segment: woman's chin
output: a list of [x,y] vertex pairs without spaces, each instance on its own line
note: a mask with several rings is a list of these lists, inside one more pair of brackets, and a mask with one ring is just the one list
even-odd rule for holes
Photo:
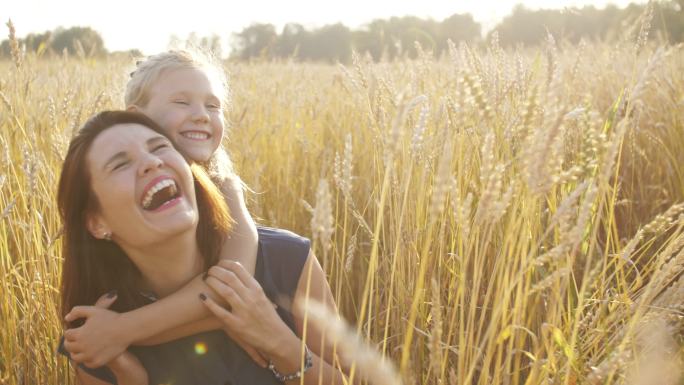
[[167,234],[188,231],[196,227],[198,222],[198,214],[195,208],[190,206],[185,199],[180,198],[153,210],[143,210],[143,217],[146,225],[159,232]]

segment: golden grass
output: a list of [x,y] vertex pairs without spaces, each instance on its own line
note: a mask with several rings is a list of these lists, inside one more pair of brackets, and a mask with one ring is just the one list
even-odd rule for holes
[[[426,54],[413,61],[374,64],[358,56],[350,67],[284,62],[228,65],[234,99],[228,145],[240,176],[257,192],[249,197],[252,212],[264,224],[288,228],[311,237],[342,313],[377,351],[393,361],[406,384],[675,384],[682,380],[684,295],[684,207],[675,204],[684,200],[684,55],[681,48],[631,44],[559,46],[551,40],[543,49],[509,53],[494,45],[479,50],[452,46],[449,56],[436,61]],[[49,60],[29,55],[17,61],[0,62],[0,312],[0,384],[64,384],[72,381],[66,363],[52,353],[61,330],[57,315],[60,231],[54,200],[56,180],[68,138],[87,116],[104,108],[122,108],[122,90],[131,64],[119,59],[58,58]]]

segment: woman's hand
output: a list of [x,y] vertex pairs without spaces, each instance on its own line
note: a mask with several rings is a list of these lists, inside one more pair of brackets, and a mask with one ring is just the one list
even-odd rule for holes
[[118,327],[120,314],[106,309],[116,300],[116,293],[112,292],[99,298],[94,306],[75,306],[65,318],[68,323],[80,318],[86,318],[85,323],[80,327],[66,330],[64,334],[65,340],[64,347],[70,353],[71,359],[77,363],[82,363],[88,367],[94,368],[102,366],[122,355],[130,344],[124,332]]
[[280,318],[275,310],[275,306],[266,296],[258,282],[245,269],[240,263],[234,261],[222,260],[217,265],[210,268],[206,281],[208,285],[229,303],[231,310],[227,310],[202,293],[200,297],[208,308],[224,323],[226,331],[231,338],[250,346],[268,357],[279,350],[281,346],[298,341],[297,337]]

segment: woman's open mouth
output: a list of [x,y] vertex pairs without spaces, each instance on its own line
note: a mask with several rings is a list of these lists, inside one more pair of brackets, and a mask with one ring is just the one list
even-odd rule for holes
[[152,181],[147,187],[143,195],[142,202],[142,208],[147,211],[157,211],[175,204],[180,200],[181,194],[176,182],[171,177],[159,177]]

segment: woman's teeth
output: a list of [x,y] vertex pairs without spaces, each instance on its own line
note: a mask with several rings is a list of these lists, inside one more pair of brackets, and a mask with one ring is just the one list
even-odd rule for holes
[[177,189],[175,182],[171,179],[164,179],[153,186],[147,190],[142,201],[143,209],[149,209],[153,201],[154,195],[160,191],[166,188],[171,188],[168,195],[172,197],[176,195]]
[[181,134],[181,135],[186,138],[196,140],[205,140],[209,138],[209,134],[202,132],[185,132]]

